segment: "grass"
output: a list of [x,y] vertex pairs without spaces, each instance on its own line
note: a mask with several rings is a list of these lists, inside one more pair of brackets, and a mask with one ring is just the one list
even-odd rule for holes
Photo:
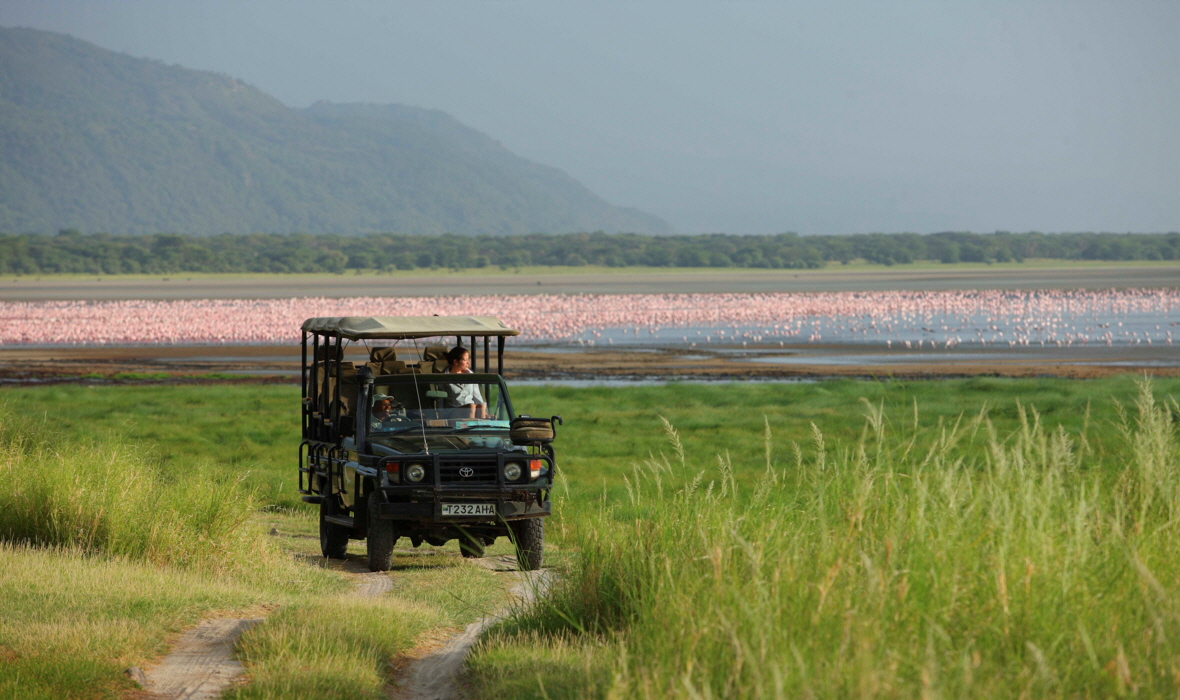
[[256,581],[233,580],[198,572],[117,558],[99,557],[76,548],[46,547],[0,544],[0,693],[0,697],[38,699],[123,697],[133,687],[122,671],[131,666],[143,666],[165,652],[167,638],[213,612],[249,610],[274,597],[276,590],[259,587]]
[[[1017,424],[1017,400],[1037,407],[1046,422],[1078,431],[1091,404],[1091,423],[1104,435],[1117,417],[1109,397],[1126,403],[1136,396],[1134,376],[1094,380],[980,378],[922,382],[871,382],[839,380],[807,384],[678,384],[624,388],[516,387],[511,391],[517,412],[539,415],[562,414],[568,423],[559,429],[558,456],[568,479],[580,490],[606,491],[612,499],[626,496],[620,477],[633,461],[663,448],[658,416],[665,416],[682,431],[689,454],[711,455],[728,449],[736,465],[758,462],[763,417],[783,441],[807,439],[812,421],[832,440],[855,439],[861,423],[859,398],[883,403],[886,416],[895,423],[911,420],[917,404],[925,420],[948,419],[986,403],[997,427],[1003,431]],[[87,439],[105,440],[112,437],[138,445],[161,469],[178,474],[196,470],[242,480],[261,504],[304,511],[295,488],[298,435],[298,387],[283,385],[159,385],[145,386],[62,385],[0,389],[0,397],[22,415],[43,420],[64,433]],[[1160,378],[1155,384],[1162,393],[1180,394],[1180,380]],[[1114,442],[1100,438],[1095,449],[1114,449]],[[739,482],[755,477],[755,472],[738,469]]]
[[[951,420],[893,422],[879,401],[860,404],[862,431],[853,439],[832,440],[815,426],[806,447],[784,440],[764,425],[761,458],[745,464],[722,455],[710,464],[686,448],[688,439],[667,423],[664,452],[635,463],[625,500],[572,499],[567,524],[579,556],[546,604],[501,626],[485,640],[472,663],[480,697],[1108,697],[1135,694],[1153,697],[1176,694],[1180,656],[1180,461],[1175,400],[1163,400],[1144,383],[1130,411],[1111,403],[1114,422],[1106,427],[1081,415],[1082,428],[1054,427],[1030,406],[1017,407],[1015,425],[1002,429],[985,409]],[[739,468],[760,472],[747,487],[734,478]]]
[[245,526],[256,508],[252,494],[242,487],[241,480],[194,469],[174,473],[160,468],[151,456],[118,440],[79,439],[60,433],[52,423],[16,418],[9,407],[0,412],[0,475],[6,486],[0,494],[0,538],[6,541],[75,548],[82,551],[212,572],[250,570],[275,564],[277,553],[260,531]]
[[56,421],[14,416],[8,408],[0,414],[0,473],[7,487],[0,494],[0,657],[0,697],[43,698],[120,698],[134,688],[122,672],[131,665],[144,666],[166,652],[168,638],[205,617],[224,615],[251,617],[277,607],[272,619],[241,638],[241,653],[250,665],[252,683],[236,692],[245,697],[380,697],[391,675],[389,659],[411,647],[420,632],[463,624],[494,609],[504,592],[496,576],[453,555],[399,561],[398,594],[365,601],[347,596],[352,584],[339,573],[323,569],[318,554],[317,523],[310,513],[262,512],[250,491],[226,470],[171,466],[113,436],[103,438],[62,429]]
[[[923,446],[937,437],[938,423],[987,407],[990,420],[997,430],[1006,434],[1020,425],[1020,405],[1036,407],[1045,425],[1077,433],[1087,426],[1093,449],[1104,459],[1117,459],[1126,449],[1117,439],[1118,403],[1134,402],[1138,391],[1134,375],[1095,380],[978,378],[909,382],[837,380],[805,384],[672,384],[665,386],[610,388],[520,387],[513,391],[514,402],[533,415],[561,414],[567,423],[558,432],[558,456],[564,472],[581,500],[590,497],[616,501],[627,498],[622,478],[636,461],[667,448],[659,417],[663,416],[679,429],[687,454],[694,459],[713,460],[718,453],[729,453],[739,483],[749,486],[762,475],[764,421],[770,425],[780,453],[792,443],[810,442],[813,422],[833,445],[857,440],[863,427],[862,398],[880,406],[885,420],[894,426],[913,426],[920,413],[918,440]],[[1156,388],[1162,395],[1180,395],[1180,379],[1154,379]]]
[[209,473],[225,479],[242,479],[243,487],[253,492],[261,504],[286,507],[302,507],[294,485],[296,451],[299,440],[298,387],[239,384],[208,386],[175,384],[143,386],[62,385],[0,390],[0,400],[5,400],[23,416],[43,421],[61,434],[85,440],[123,441],[142,446],[144,457],[165,472],[174,474]]
[[242,700],[260,698],[384,698],[383,686],[388,680],[389,660],[413,645],[415,638],[426,629],[443,624],[442,618],[431,607],[389,597],[373,600],[343,597],[338,599],[316,600],[280,609],[261,626],[244,636],[238,647],[239,658],[250,667],[251,683],[229,691],[224,697]]
[[238,646],[239,657],[249,668],[251,683],[234,689],[223,697],[233,700],[308,698],[385,698],[385,687],[392,675],[391,661],[413,646],[422,633],[460,626],[494,610],[504,595],[503,582],[490,572],[470,565],[457,557],[424,557],[397,555],[394,561],[395,593],[377,598],[341,596],[307,599],[280,609],[263,624],[244,635]]
[[132,687],[122,671],[129,666],[144,665],[165,651],[167,637],[218,611],[238,611],[327,593],[342,586],[334,577],[315,568],[295,564],[253,520],[258,505],[238,480],[200,471],[170,472],[142,451],[116,439],[81,438],[61,431],[53,422],[18,418],[6,406],[0,413],[0,476],[6,485],[0,496],[0,654],[7,660],[0,668],[0,695],[7,697],[80,698],[119,697]]
[[[693,385],[604,389],[522,386],[512,392],[520,412],[564,415],[556,446],[564,479],[547,538],[560,550],[567,583],[540,612],[499,628],[471,662],[481,697],[750,696],[797,695],[1105,695],[1136,690],[1150,696],[1170,687],[1180,579],[1171,511],[1175,444],[1119,413],[1140,398],[1134,377],[1085,381],[988,378],[927,382]],[[278,606],[240,645],[252,682],[232,693],[245,698],[379,696],[394,660],[427,631],[456,627],[489,611],[503,595],[499,579],[453,555],[399,557],[393,593],[363,604],[347,598],[348,580],[317,566],[314,512],[296,499],[297,387],[277,385],[54,386],[0,389],[0,399],[22,417],[0,421],[8,486],[0,496],[9,544],[0,553],[0,659],[0,693],[32,683],[43,697],[117,697],[129,688],[120,671],[161,654],[170,635],[207,615]],[[1160,379],[1153,386],[1156,396],[1180,395],[1180,381]],[[679,450],[671,446],[660,416],[675,426]],[[168,542],[177,527],[201,544]],[[58,516],[33,518],[44,503]],[[21,631],[45,621],[34,640]]]
[[[285,558],[253,576],[214,574],[120,557],[100,556],[74,548],[0,544],[0,693],[0,697],[45,699],[74,698],[123,698],[136,689],[122,671],[131,666],[146,667],[166,653],[169,639],[202,619],[217,616],[256,617],[270,612],[266,622],[242,636],[237,652],[249,668],[250,684],[230,690],[226,698],[381,698],[393,672],[390,662],[413,646],[424,632],[461,626],[500,605],[504,584],[490,572],[471,565],[457,556],[400,556],[395,560],[397,588],[391,595],[365,599],[350,597],[351,583],[338,573],[317,567],[318,557]],[[276,525],[285,533],[299,533],[298,542],[308,544],[316,522],[308,517],[270,513],[258,525]]]

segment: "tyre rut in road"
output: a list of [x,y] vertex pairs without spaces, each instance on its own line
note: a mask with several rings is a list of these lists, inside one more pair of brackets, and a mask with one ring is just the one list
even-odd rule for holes
[[[143,687],[155,700],[216,700],[245,670],[234,654],[234,647],[241,634],[264,621],[265,617],[248,618],[218,618],[207,620],[184,632],[160,663],[141,672],[144,679]],[[371,573],[359,562],[345,561],[332,568],[351,574],[356,584],[350,595],[360,597],[377,597],[392,590],[392,579],[386,573]],[[138,669],[128,669],[128,675],[139,677]]]
[[505,618],[514,607],[531,605],[548,587],[553,579],[551,570],[516,571],[515,556],[473,560],[476,564],[496,571],[509,572],[516,578],[509,591],[513,601],[499,611],[469,624],[459,633],[446,640],[441,646],[410,662],[404,669],[397,685],[387,687],[386,695],[393,700],[461,700],[467,696],[459,681],[467,654],[484,630]]
[[234,645],[242,633],[265,620],[260,618],[218,618],[207,620],[183,633],[166,657],[157,665],[143,672],[146,681],[144,687],[153,698],[172,700],[215,700],[245,670],[233,654]]

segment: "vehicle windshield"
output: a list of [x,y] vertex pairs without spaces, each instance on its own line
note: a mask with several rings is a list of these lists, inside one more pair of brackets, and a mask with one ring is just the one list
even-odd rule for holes
[[400,377],[393,383],[374,385],[371,396],[369,429],[372,435],[394,434],[416,430],[451,433],[508,430],[511,416],[507,396],[498,377],[477,376],[457,374],[417,376],[412,380]]

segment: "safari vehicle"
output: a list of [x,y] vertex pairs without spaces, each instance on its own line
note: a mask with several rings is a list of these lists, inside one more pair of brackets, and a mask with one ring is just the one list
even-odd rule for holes
[[[541,567],[545,517],[551,513],[550,489],[557,466],[552,442],[559,417],[540,419],[515,414],[502,374],[505,337],[520,335],[493,317],[433,316],[429,317],[339,317],[307,319],[302,326],[302,440],[299,450],[299,489],[305,502],[318,504],[321,547],[324,557],[343,558],[350,539],[365,539],[370,571],[388,570],[395,543],[404,536],[417,548],[424,542],[437,547],[457,538],[463,556],[478,557],[497,537],[508,536],[514,540],[522,570]],[[468,351],[472,373],[447,373],[446,345],[422,345],[422,341],[444,342],[451,337]],[[369,361],[358,364],[344,359],[346,345],[358,343],[366,347]],[[491,370],[492,338],[495,342],[495,372]]]

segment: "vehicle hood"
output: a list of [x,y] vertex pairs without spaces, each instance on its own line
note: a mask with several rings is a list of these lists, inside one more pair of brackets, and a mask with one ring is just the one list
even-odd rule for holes
[[494,451],[498,452],[513,449],[512,443],[505,437],[485,435],[429,435],[425,436],[398,435],[394,436],[375,436],[370,439],[376,454],[384,454],[382,448],[400,454],[416,454],[425,452],[438,453],[451,452]]

